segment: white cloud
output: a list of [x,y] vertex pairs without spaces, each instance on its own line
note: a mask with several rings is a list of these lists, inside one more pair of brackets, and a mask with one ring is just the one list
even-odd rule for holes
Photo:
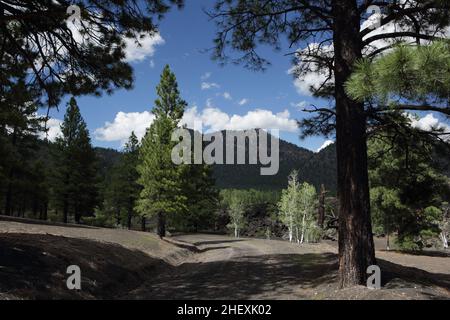
[[232,97],[230,93],[229,92],[225,92],[224,94],[223,92],[223,97],[227,100],[232,100]]
[[328,140],[326,141],[325,141],[321,147],[317,149],[316,153],[317,152],[318,153],[325,149],[329,146],[335,143],[333,140]]
[[201,89],[203,90],[207,90],[215,88],[216,89],[220,88],[220,85],[216,83],[212,82],[203,82],[201,85]]
[[48,129],[47,133],[44,132],[40,134],[40,138],[43,139],[47,139],[52,142],[55,142],[57,138],[62,136],[61,127],[63,121],[56,119],[52,118],[48,120],[46,124],[46,128]]
[[[218,108],[208,107],[201,111],[195,106],[186,110],[183,118],[181,124],[186,125],[190,128],[200,130],[195,126],[201,123],[203,126],[203,132],[213,132],[225,130],[244,130],[260,128],[261,129],[279,129],[280,131],[298,133],[298,128],[296,120],[290,118],[290,114],[288,110],[275,114],[272,111],[260,109],[253,110],[244,115],[229,115]],[[95,130],[94,135],[97,141],[117,142],[117,141],[124,145],[133,130],[139,139],[143,138],[147,129],[154,122],[154,116],[151,112],[133,113],[118,112],[113,122],[106,122],[104,126]]]
[[141,40],[140,38],[138,44],[135,39],[131,39],[127,38],[124,41],[126,46],[125,50],[126,58],[125,60],[128,62],[139,62],[144,60],[149,57],[153,56],[155,52],[155,47],[159,45],[164,45],[165,41],[159,33],[152,35],[145,35]]
[[[440,130],[444,130],[445,134],[446,133],[450,132],[450,125],[447,124],[442,122],[436,117],[431,113],[430,113],[425,116],[425,117],[417,119],[413,115],[409,114],[406,115],[411,119],[411,126],[418,129],[425,131]],[[448,135],[442,135],[443,139],[448,140],[450,140],[450,134]]]
[[240,100],[238,104],[241,106],[243,106],[249,103],[249,100],[245,98],[241,100],[241,102]]
[[144,136],[147,130],[153,122],[155,117],[151,112],[146,111],[141,113],[136,112],[134,113],[129,113],[119,112],[116,116],[114,122],[106,122],[104,126],[101,128],[96,129],[94,133],[95,137],[98,141],[105,141],[110,142],[119,141],[123,144],[128,140],[133,130],[138,138],[138,139],[142,139]]
[[244,130],[260,128],[263,129],[279,129],[280,131],[291,132],[298,132],[298,128],[297,121],[290,118],[290,114],[288,110],[275,114],[271,110],[257,109],[250,111],[244,115],[229,115],[218,108],[208,107],[199,113],[197,106],[186,111],[182,123],[191,128],[195,128],[195,123],[202,123],[204,127],[203,130],[206,132],[213,132],[225,130]]
[[[318,43],[311,43],[304,49],[298,51],[299,63],[288,70],[288,74],[292,75],[297,74],[301,74],[295,78],[294,85],[300,95],[311,96],[311,87],[317,89],[329,78],[328,70],[320,69],[315,63],[309,62],[308,58],[306,63],[300,58],[312,53],[331,58],[334,54],[334,48],[333,44],[320,46]],[[307,66],[309,70],[307,73],[301,71]],[[327,81],[331,82],[335,80],[333,77]]]

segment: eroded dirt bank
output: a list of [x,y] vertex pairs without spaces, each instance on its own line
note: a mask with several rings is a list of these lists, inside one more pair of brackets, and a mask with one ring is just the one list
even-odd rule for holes
[[[413,256],[389,252],[378,252],[378,259],[382,271],[384,288],[380,290],[371,290],[361,287],[337,291],[336,282],[337,259],[335,247],[326,243],[315,245],[299,245],[278,241],[247,239],[236,240],[228,237],[207,235],[185,235],[175,237],[169,240],[182,245],[181,247],[158,239],[150,234],[120,230],[67,227],[0,221],[0,299],[16,298],[33,299],[281,299],[450,299],[450,257]],[[68,291],[66,287],[66,267],[74,264],[80,266],[82,271],[82,290],[78,292]]]

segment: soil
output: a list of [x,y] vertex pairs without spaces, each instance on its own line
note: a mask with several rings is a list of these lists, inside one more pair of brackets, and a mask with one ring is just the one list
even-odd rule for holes
[[[0,299],[228,299],[390,299],[450,299],[450,257],[446,254],[411,255],[397,252],[377,251],[378,263],[382,271],[382,290],[372,290],[362,287],[337,290],[337,266],[336,243],[328,243],[299,245],[277,240],[237,239],[214,235],[177,235],[163,242],[152,234],[122,230],[87,228],[68,226],[43,225],[28,221],[3,221],[0,217]],[[82,271],[82,291],[69,291],[66,286],[66,270],[69,265],[79,265]]]

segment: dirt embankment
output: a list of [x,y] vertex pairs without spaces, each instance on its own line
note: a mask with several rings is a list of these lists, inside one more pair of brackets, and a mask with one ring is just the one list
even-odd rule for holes
[[[182,235],[163,241],[148,233],[66,226],[40,225],[35,223],[0,221],[0,299],[18,298],[23,299],[450,299],[450,256],[421,256],[407,255],[394,252],[377,252],[378,262],[382,271],[383,290],[375,290],[359,287],[343,290],[337,289],[337,258],[335,244],[291,244],[284,241],[275,241],[251,239],[234,239],[222,236],[204,235]],[[82,271],[82,291],[69,291],[66,285],[67,267],[71,265],[78,265]]]
[[[24,220],[19,222],[0,221],[0,299],[114,299],[123,297],[162,270],[177,265],[194,253],[160,240],[152,234],[130,231],[54,225],[50,224],[43,225]],[[66,274],[67,268],[72,265],[78,265],[82,272],[82,291],[69,291],[65,282],[70,275]]]

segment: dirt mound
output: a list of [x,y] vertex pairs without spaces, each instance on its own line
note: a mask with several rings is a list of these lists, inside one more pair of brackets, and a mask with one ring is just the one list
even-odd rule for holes
[[[121,297],[151,278],[157,268],[168,268],[167,264],[161,260],[155,259],[140,251],[127,249],[119,245],[103,243],[88,240],[67,238],[49,235],[13,234],[0,236],[0,291],[5,299],[19,297],[26,299],[112,299]],[[71,291],[67,289],[66,281],[69,276],[66,272],[69,265],[76,265],[80,267],[82,274],[82,291]]]

